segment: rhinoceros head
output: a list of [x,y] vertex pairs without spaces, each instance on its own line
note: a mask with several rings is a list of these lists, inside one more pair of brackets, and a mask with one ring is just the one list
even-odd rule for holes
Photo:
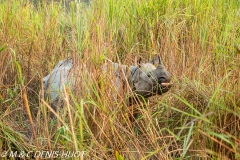
[[157,56],[147,63],[140,65],[140,67],[135,70],[132,70],[132,75],[133,91],[137,94],[146,98],[157,94],[161,95],[162,94],[168,91],[171,87],[171,82],[170,84],[171,79],[171,75],[170,74],[165,68],[161,60],[160,56]]

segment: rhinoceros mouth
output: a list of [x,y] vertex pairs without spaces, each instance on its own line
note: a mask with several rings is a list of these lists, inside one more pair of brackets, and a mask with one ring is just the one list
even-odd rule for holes
[[162,94],[167,92],[172,86],[174,84],[170,83],[161,83],[158,85],[157,94],[162,95]]
[[174,84],[170,83],[162,83],[160,84],[162,87],[166,87],[169,88]]
[[172,86],[174,84],[170,83],[161,83],[156,85],[151,89],[153,90],[137,90],[134,84],[133,85],[133,91],[138,94],[145,97],[146,98],[150,97],[151,96],[159,94],[160,95],[167,92]]

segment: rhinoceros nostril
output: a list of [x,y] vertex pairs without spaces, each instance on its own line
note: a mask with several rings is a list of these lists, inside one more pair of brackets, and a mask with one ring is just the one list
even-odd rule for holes
[[162,84],[160,83],[166,83],[167,81],[168,80],[164,77],[159,77],[158,79],[158,83]]

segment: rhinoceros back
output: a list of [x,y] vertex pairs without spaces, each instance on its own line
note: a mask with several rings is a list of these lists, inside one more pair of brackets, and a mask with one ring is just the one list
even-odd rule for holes
[[44,96],[45,100],[47,98],[47,94],[51,102],[52,102],[59,98],[60,92],[63,92],[63,85],[71,85],[71,74],[70,70],[72,67],[73,66],[72,61],[71,59],[67,59],[59,62],[55,67],[52,72],[45,77],[43,79],[43,84],[45,92]]

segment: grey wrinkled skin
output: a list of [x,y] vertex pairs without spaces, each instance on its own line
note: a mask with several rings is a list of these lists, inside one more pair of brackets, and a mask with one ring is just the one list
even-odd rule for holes
[[137,69],[137,73],[134,74],[132,80],[133,80],[134,92],[144,97],[145,98],[147,98],[157,94],[161,95],[162,94],[168,91],[171,86],[171,85],[167,87],[160,85],[163,83],[170,83],[171,77],[171,76],[169,73],[161,63],[156,67],[151,63],[146,63],[141,66],[141,68]]
[[66,59],[61,61],[54,67],[54,68],[52,72],[45,77],[43,79],[44,95],[44,99],[46,99],[48,95],[50,99],[52,101],[57,100],[59,96],[59,92],[63,91],[63,85],[66,84],[70,84],[69,72],[73,65],[71,59]]
[[[104,73],[102,74],[109,74],[109,70],[113,71],[115,77],[114,82],[116,88],[119,92],[122,82],[127,81],[132,91],[139,96],[146,98],[150,97],[154,95],[160,95],[166,92],[170,89],[171,85],[170,83],[171,79],[171,75],[165,68],[161,61],[160,56],[158,56],[153,59],[147,63],[136,66],[131,66],[121,65],[117,63],[109,62],[103,65],[103,69]],[[56,103],[61,96],[59,95],[63,93],[63,86],[66,85],[73,86],[76,75],[71,72],[72,66],[73,68],[73,63],[71,59],[67,59],[59,62],[55,67],[52,72],[43,78],[44,94],[44,98],[48,98],[51,102],[55,102],[55,106],[57,106]],[[80,80],[81,83],[81,77]]]

